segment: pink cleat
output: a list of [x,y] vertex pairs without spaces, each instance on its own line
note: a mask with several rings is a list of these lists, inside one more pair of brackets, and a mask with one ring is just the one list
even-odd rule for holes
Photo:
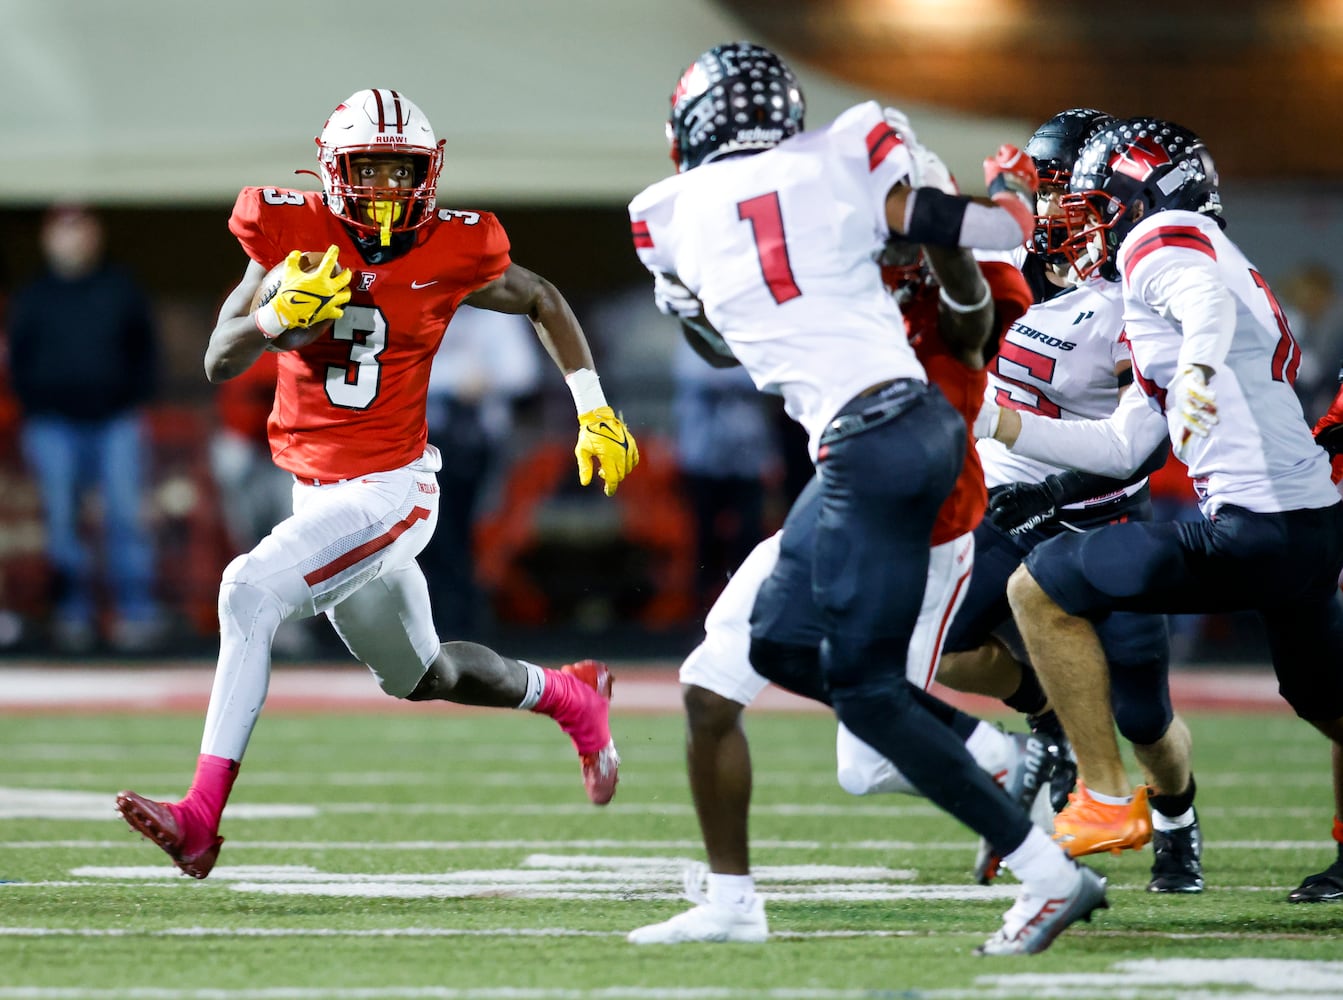
[[116,808],[132,829],[149,839],[167,853],[177,867],[186,874],[197,879],[205,879],[216,864],[223,838],[216,835],[206,848],[190,855],[183,851],[187,839],[170,804],[147,799],[132,791],[122,791],[116,797]]
[[581,728],[590,738],[595,735],[599,742],[604,734],[605,744],[598,742],[598,749],[584,750],[571,726],[563,726],[573,739],[579,752],[585,788],[590,799],[595,805],[605,805],[613,798],[618,780],[619,756],[609,732],[609,704],[612,696],[613,678],[607,666],[599,661],[588,659],[562,667],[560,672],[580,682],[579,691],[592,690],[583,707],[585,717]]

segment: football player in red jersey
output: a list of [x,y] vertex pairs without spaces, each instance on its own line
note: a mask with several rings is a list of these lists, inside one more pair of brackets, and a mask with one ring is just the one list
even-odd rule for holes
[[[611,678],[605,666],[592,660],[548,670],[470,642],[441,642],[431,619],[428,587],[415,559],[434,529],[438,513],[437,472],[444,457],[427,443],[426,394],[432,358],[459,303],[527,316],[571,389],[579,416],[578,467],[581,484],[590,483],[595,463],[609,497],[638,462],[637,443],[604,399],[584,333],[562,295],[550,282],[511,261],[507,236],[492,213],[438,208],[435,195],[443,147],[422,112],[402,94],[386,89],[358,91],[333,111],[316,141],[322,193],[249,186],[239,194],[229,225],[251,262],[226,300],[206,350],[205,371],[213,383],[240,375],[268,349],[281,351],[269,436],[275,463],[294,475],[294,514],[225,570],[220,592],[221,648],[194,782],[181,802],[155,802],[128,790],[117,795],[117,808],[130,826],[158,844],[184,873],[204,879],[218,858],[218,823],[267,691],[274,631],[284,621],[325,613],[346,645],[393,697],[531,710],[552,716],[576,746],[589,799],[603,805],[614,795],[619,759],[607,725]],[[250,306],[263,277],[281,261],[285,266],[279,290],[253,313]],[[318,268],[302,270],[301,253],[329,248]]]

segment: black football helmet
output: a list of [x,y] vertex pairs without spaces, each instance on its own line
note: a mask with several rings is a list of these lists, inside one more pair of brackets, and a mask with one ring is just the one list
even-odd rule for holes
[[770,148],[803,129],[805,103],[797,79],[782,59],[770,50],[746,41],[719,45],[700,56],[683,73],[671,97],[671,114],[666,126],[671,158],[679,173],[730,154]]
[[[1023,151],[1032,158],[1039,176],[1041,189],[1061,188],[1066,191],[1078,153],[1087,140],[1102,128],[1116,120],[1113,116],[1092,108],[1073,108],[1058,113],[1037,128],[1025,145]],[[1067,262],[1060,250],[1068,234],[1062,215],[1037,215],[1035,219],[1035,229],[1028,248],[1051,265],[1060,265]]]
[[1131,209],[1140,202],[1144,207],[1143,215],[1166,210],[1184,210],[1210,215],[1223,225],[1217,170],[1203,141],[1191,131],[1175,123],[1151,117],[1138,117],[1112,123],[1095,134],[1083,147],[1074,166],[1068,193],[1061,202],[1070,232],[1064,248],[1078,274],[1084,276],[1097,271],[1111,280],[1119,278],[1113,261],[1124,238],[1137,222]]

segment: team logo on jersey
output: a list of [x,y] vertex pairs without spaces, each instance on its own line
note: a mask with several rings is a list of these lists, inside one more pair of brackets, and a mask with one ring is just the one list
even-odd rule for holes
[[1158,167],[1171,164],[1172,160],[1167,152],[1150,137],[1141,137],[1116,152],[1110,161],[1109,166],[1115,173],[1120,173],[1139,181],[1146,181]]
[[1094,317],[1094,311],[1090,310],[1084,310],[1079,313],[1072,325],[1078,325]]
[[354,284],[355,291],[369,291],[374,283],[376,277],[376,273],[360,271],[356,273]]

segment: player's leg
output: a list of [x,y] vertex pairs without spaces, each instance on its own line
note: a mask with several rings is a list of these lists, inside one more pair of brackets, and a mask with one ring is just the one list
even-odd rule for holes
[[[812,590],[829,623],[822,649],[822,667],[840,719],[850,731],[888,758],[929,799],[999,847],[1007,865],[1023,881],[1023,892],[999,936],[985,946],[986,953],[999,954],[1021,950],[1025,928],[1048,924],[1048,937],[1103,903],[1102,880],[1077,868],[975,762],[961,739],[936,713],[937,700],[907,683],[905,665],[926,582],[928,559],[927,538],[939,507],[958,470],[963,423],[941,396],[930,391],[900,417],[851,435],[830,435],[820,469],[822,500],[817,526]],[[872,410],[862,399],[840,411],[856,407]],[[763,601],[778,574],[761,589]]]
[[1109,668],[1097,630],[1083,614],[1103,615],[1123,599],[1138,598],[1164,578],[1191,586],[1185,567],[1185,549],[1175,525],[1131,522],[1104,526],[1079,534],[1059,536],[1036,547],[1008,584],[1014,615],[1032,661],[1074,749],[1082,779],[1068,806],[1055,819],[1056,836],[1074,856],[1105,850],[1138,849],[1150,839],[1151,825],[1145,786],[1132,789],[1116,741]]
[[1201,860],[1202,836],[1194,803],[1196,788],[1191,764],[1192,742],[1188,727],[1173,711],[1169,691],[1170,645],[1165,615],[1116,612],[1101,619],[1096,630],[1109,663],[1112,708],[1119,734],[1130,742],[1150,788],[1153,860],[1149,892],[1196,893],[1203,889]]
[[1032,732],[1040,733],[1048,742],[1056,762],[1051,777],[1051,802],[1055,810],[1063,807],[1076,779],[1069,745],[1032,668],[1028,664],[1012,619],[1007,594],[1007,581],[1033,546],[1061,530],[1057,525],[1044,526],[1018,535],[1007,534],[985,519],[975,530],[975,567],[963,602],[951,621],[937,673],[938,682],[954,690],[999,698],[1010,708],[1026,716]]
[[750,614],[758,588],[777,562],[781,536],[777,533],[758,544],[732,576],[706,616],[704,639],[681,664],[680,677],[686,717],[686,757],[688,778],[708,862],[705,890],[701,895],[695,874],[687,887],[695,907],[666,921],[634,930],[627,939],[637,944],[713,941],[763,941],[769,936],[762,898],[756,893],[749,862],[748,816],[752,787],[752,770],[748,743],[741,721],[742,711],[768,683],[749,666]]
[[[1336,589],[1326,597],[1318,587],[1312,600],[1300,595],[1292,603],[1262,612],[1281,693],[1297,713],[1330,739],[1334,813],[1331,836],[1336,846],[1336,859],[1323,870],[1307,876],[1286,898],[1292,903],[1343,902],[1343,666],[1339,652],[1343,647],[1343,611]],[[1338,531],[1331,520],[1310,530],[1314,545],[1298,538],[1290,551],[1296,560],[1329,544]],[[1306,563],[1297,567],[1298,575],[1304,579],[1308,571]],[[1316,516],[1323,520],[1327,512],[1319,512]]]
[[219,820],[266,697],[271,667],[271,641],[280,622],[312,615],[331,606],[388,570],[411,562],[433,526],[437,496],[419,488],[434,479],[432,473],[413,466],[364,480],[323,487],[302,486],[295,489],[295,512],[248,553],[233,560],[224,572],[219,595],[220,649],[195,775],[187,795],[178,803],[158,803],[126,790],[117,797],[118,809],[131,826],[161,846],[182,870],[200,879],[207,876],[217,857]]

